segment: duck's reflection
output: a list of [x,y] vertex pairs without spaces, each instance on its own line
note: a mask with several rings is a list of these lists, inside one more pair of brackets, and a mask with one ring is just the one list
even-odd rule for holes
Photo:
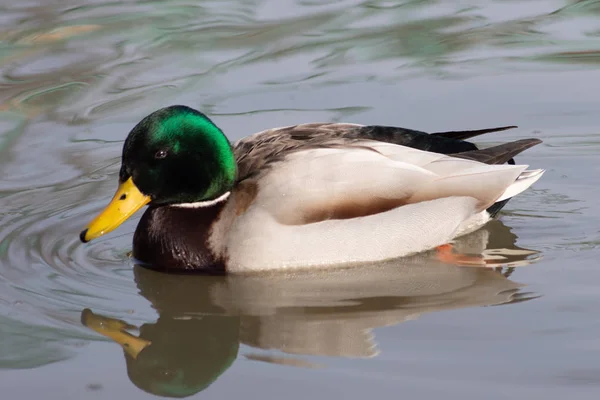
[[443,263],[431,254],[423,254],[407,259],[362,267],[313,272],[275,273],[267,275],[218,277],[169,275],[135,266],[135,278],[141,294],[151,302],[160,315],[156,322],[141,325],[138,337],[128,332],[136,328],[121,321],[98,315],[87,309],[82,312],[82,324],[120,344],[123,348],[130,380],[141,389],[157,395],[173,397],[185,397],[201,391],[212,383],[230,366],[237,356],[240,342],[257,350],[246,357],[250,359],[296,365],[311,366],[307,361],[261,353],[261,349],[274,349],[288,354],[348,357],[371,357],[379,353],[372,328],[397,324],[425,313],[467,307],[506,304],[534,297],[520,291],[521,285],[507,278],[513,267],[530,263],[540,257],[538,252],[520,248],[515,245],[516,236],[500,222],[494,221],[478,231],[457,240],[454,246],[459,252],[485,264],[487,268],[459,267]]
[[123,347],[129,379],[139,388],[156,395],[172,397],[186,397],[201,391],[209,385],[230,366],[237,356],[239,344],[239,318],[220,315],[206,315],[189,318],[179,318],[170,314],[161,315],[155,323],[143,324],[139,329],[139,338],[125,331],[136,327],[124,326],[123,322],[98,315],[87,309],[82,312],[82,322],[88,327],[110,338]]

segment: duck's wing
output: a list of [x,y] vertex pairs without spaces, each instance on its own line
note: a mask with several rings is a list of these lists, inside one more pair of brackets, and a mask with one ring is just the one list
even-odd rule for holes
[[478,151],[483,151],[485,155],[496,154],[494,160],[510,156],[515,153],[510,146],[503,145],[496,153],[488,149],[465,153],[464,157],[455,157],[382,142],[368,141],[355,141],[344,145],[339,141],[280,154],[278,162],[272,162],[272,168],[264,168],[250,179],[255,182],[257,196],[256,200],[280,221],[287,224],[303,224],[332,219],[347,219],[376,214],[402,206],[441,198],[462,196],[477,199],[476,210],[481,211],[503,197],[503,193],[524,173],[527,165],[490,165],[466,157],[476,157]]
[[255,174],[264,167],[290,153],[305,149],[315,148],[350,147],[361,141],[374,141],[404,146],[435,153],[444,154],[463,153],[479,149],[475,144],[462,140],[487,133],[510,129],[512,126],[470,131],[439,132],[432,134],[416,130],[398,127],[336,123],[310,123],[271,129],[256,134],[237,141],[234,145],[234,150],[238,165],[239,181]]
[[435,136],[439,136],[452,139],[463,140],[489,133],[502,131],[517,128],[517,126],[511,125],[512,126],[507,126],[492,128],[476,130],[458,131],[453,131],[437,132],[430,134]]
[[304,149],[332,147],[337,144],[343,143],[349,146],[353,141],[344,139],[346,135],[356,129],[360,129],[361,125],[330,123],[312,123],[271,129],[257,133],[239,140],[234,144],[233,148],[238,167],[238,180],[240,181],[256,175],[264,168],[280,160],[288,154]]

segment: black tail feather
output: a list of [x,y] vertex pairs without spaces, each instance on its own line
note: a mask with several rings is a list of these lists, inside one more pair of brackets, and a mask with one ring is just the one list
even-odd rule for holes
[[453,154],[450,156],[473,160],[488,164],[502,164],[510,160],[515,156],[523,151],[536,145],[542,143],[542,141],[538,139],[524,139],[507,143],[479,150],[475,150]]

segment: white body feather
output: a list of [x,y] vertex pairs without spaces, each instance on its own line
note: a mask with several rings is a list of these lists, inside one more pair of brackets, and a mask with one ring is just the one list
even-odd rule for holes
[[[479,228],[490,219],[485,209],[494,203],[522,192],[538,179],[544,171],[525,171],[527,165],[489,165],[477,162],[380,142],[364,141],[363,147],[310,149],[292,153],[260,177],[257,193],[253,203],[240,215],[228,222],[227,235],[216,235],[226,243],[219,243],[220,250],[227,255],[229,272],[234,272],[371,262],[404,256],[433,248]],[[335,209],[341,204],[366,207],[377,201],[398,201],[397,207],[370,215],[341,219],[329,219],[307,223],[306,217],[315,210]],[[225,208],[236,207],[235,193]],[[224,215],[236,213],[226,209]]]

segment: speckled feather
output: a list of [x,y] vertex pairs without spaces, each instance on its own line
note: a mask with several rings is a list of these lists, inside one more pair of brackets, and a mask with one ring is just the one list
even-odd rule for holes
[[264,169],[281,160],[292,152],[314,148],[331,148],[356,147],[358,142],[370,140],[406,146],[417,149],[442,154],[451,155],[491,164],[513,163],[512,157],[530,147],[541,142],[537,139],[529,139],[508,143],[483,150],[479,150],[475,144],[462,140],[487,133],[507,130],[516,126],[509,126],[478,130],[442,132],[430,134],[420,131],[397,127],[381,126],[370,126],[342,123],[309,123],[298,125],[269,129],[241,139],[234,144],[234,152],[238,166],[238,182],[258,174]]

